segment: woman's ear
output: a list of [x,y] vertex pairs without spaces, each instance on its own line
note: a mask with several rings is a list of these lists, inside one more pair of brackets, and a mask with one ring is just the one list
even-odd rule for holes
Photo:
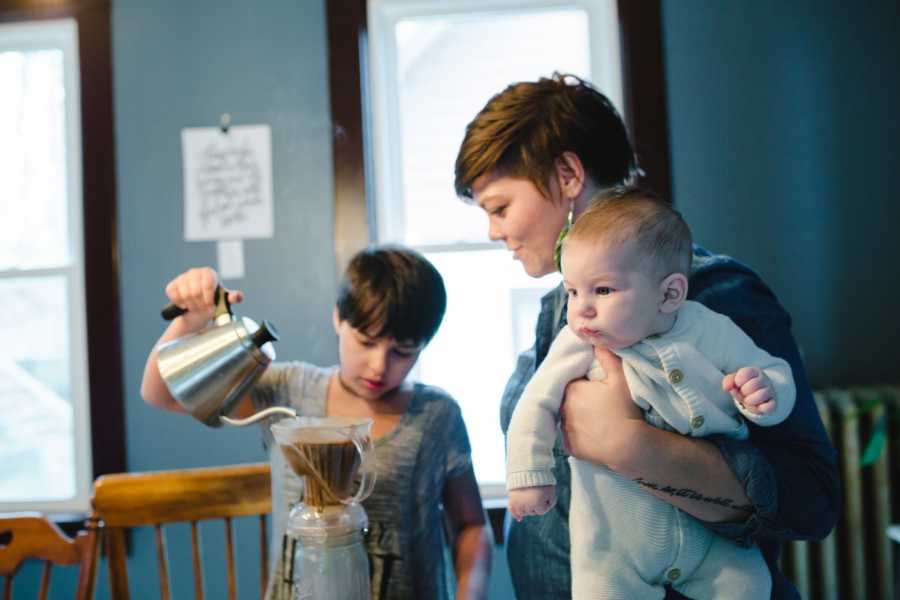
[[332,316],[333,326],[336,334],[340,336],[340,319],[338,309],[336,305],[333,310]]
[[571,151],[567,151],[557,158],[554,164],[557,180],[563,199],[570,201],[576,199],[585,187],[585,171],[582,163],[578,155]]
[[663,279],[660,284],[661,298],[659,309],[663,314],[670,314],[676,311],[686,300],[688,288],[688,281],[686,276],[682,273],[672,273]]

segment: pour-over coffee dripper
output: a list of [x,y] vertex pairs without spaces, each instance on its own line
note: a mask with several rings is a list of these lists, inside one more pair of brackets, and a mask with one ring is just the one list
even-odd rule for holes
[[286,531],[293,544],[292,595],[293,599],[312,598],[319,600],[368,600],[370,596],[368,559],[362,545],[362,533],[369,523],[366,514],[360,503],[371,494],[375,481],[375,455],[370,433],[373,420],[366,418],[317,417],[284,418],[271,426],[272,433],[291,469],[304,480],[304,498],[290,510]]

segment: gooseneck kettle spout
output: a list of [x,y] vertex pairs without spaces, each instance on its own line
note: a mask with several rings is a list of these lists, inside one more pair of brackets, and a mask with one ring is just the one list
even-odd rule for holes
[[[218,427],[223,423],[234,426],[250,425],[273,414],[296,415],[294,410],[284,407],[271,407],[244,419],[236,419],[228,417],[240,400],[256,382],[275,357],[274,342],[279,339],[277,331],[270,322],[263,320],[259,325],[248,317],[234,318],[226,292],[218,286],[215,292],[216,308],[212,324],[204,330],[173,340],[159,347],[157,359],[159,372],[169,391],[178,403],[197,419],[211,427]],[[162,310],[162,317],[170,321],[187,311],[171,303]]]
[[274,406],[262,410],[244,419],[237,419],[228,417],[224,415],[219,416],[222,422],[231,426],[244,426],[253,424],[275,414],[279,414],[283,416],[292,417],[297,417],[296,411],[288,407]]

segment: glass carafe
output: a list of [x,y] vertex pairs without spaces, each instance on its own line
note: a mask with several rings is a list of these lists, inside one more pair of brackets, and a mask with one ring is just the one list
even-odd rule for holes
[[285,418],[271,426],[273,434],[292,470],[304,480],[304,497],[290,512],[285,532],[291,540],[293,556],[290,576],[293,600],[370,600],[368,559],[362,544],[362,533],[369,523],[361,503],[371,493],[375,482],[374,451],[370,436],[372,420],[367,418],[319,417]]

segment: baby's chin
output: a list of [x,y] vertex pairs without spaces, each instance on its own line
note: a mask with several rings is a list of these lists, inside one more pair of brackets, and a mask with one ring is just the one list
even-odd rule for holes
[[608,349],[614,351],[623,350],[635,345],[645,338],[641,338],[637,339],[622,341],[611,341],[607,346]]
[[640,339],[636,340],[615,340],[603,335],[593,336],[577,333],[578,337],[583,341],[595,347],[602,347],[612,351],[619,351],[630,347],[641,341]]

